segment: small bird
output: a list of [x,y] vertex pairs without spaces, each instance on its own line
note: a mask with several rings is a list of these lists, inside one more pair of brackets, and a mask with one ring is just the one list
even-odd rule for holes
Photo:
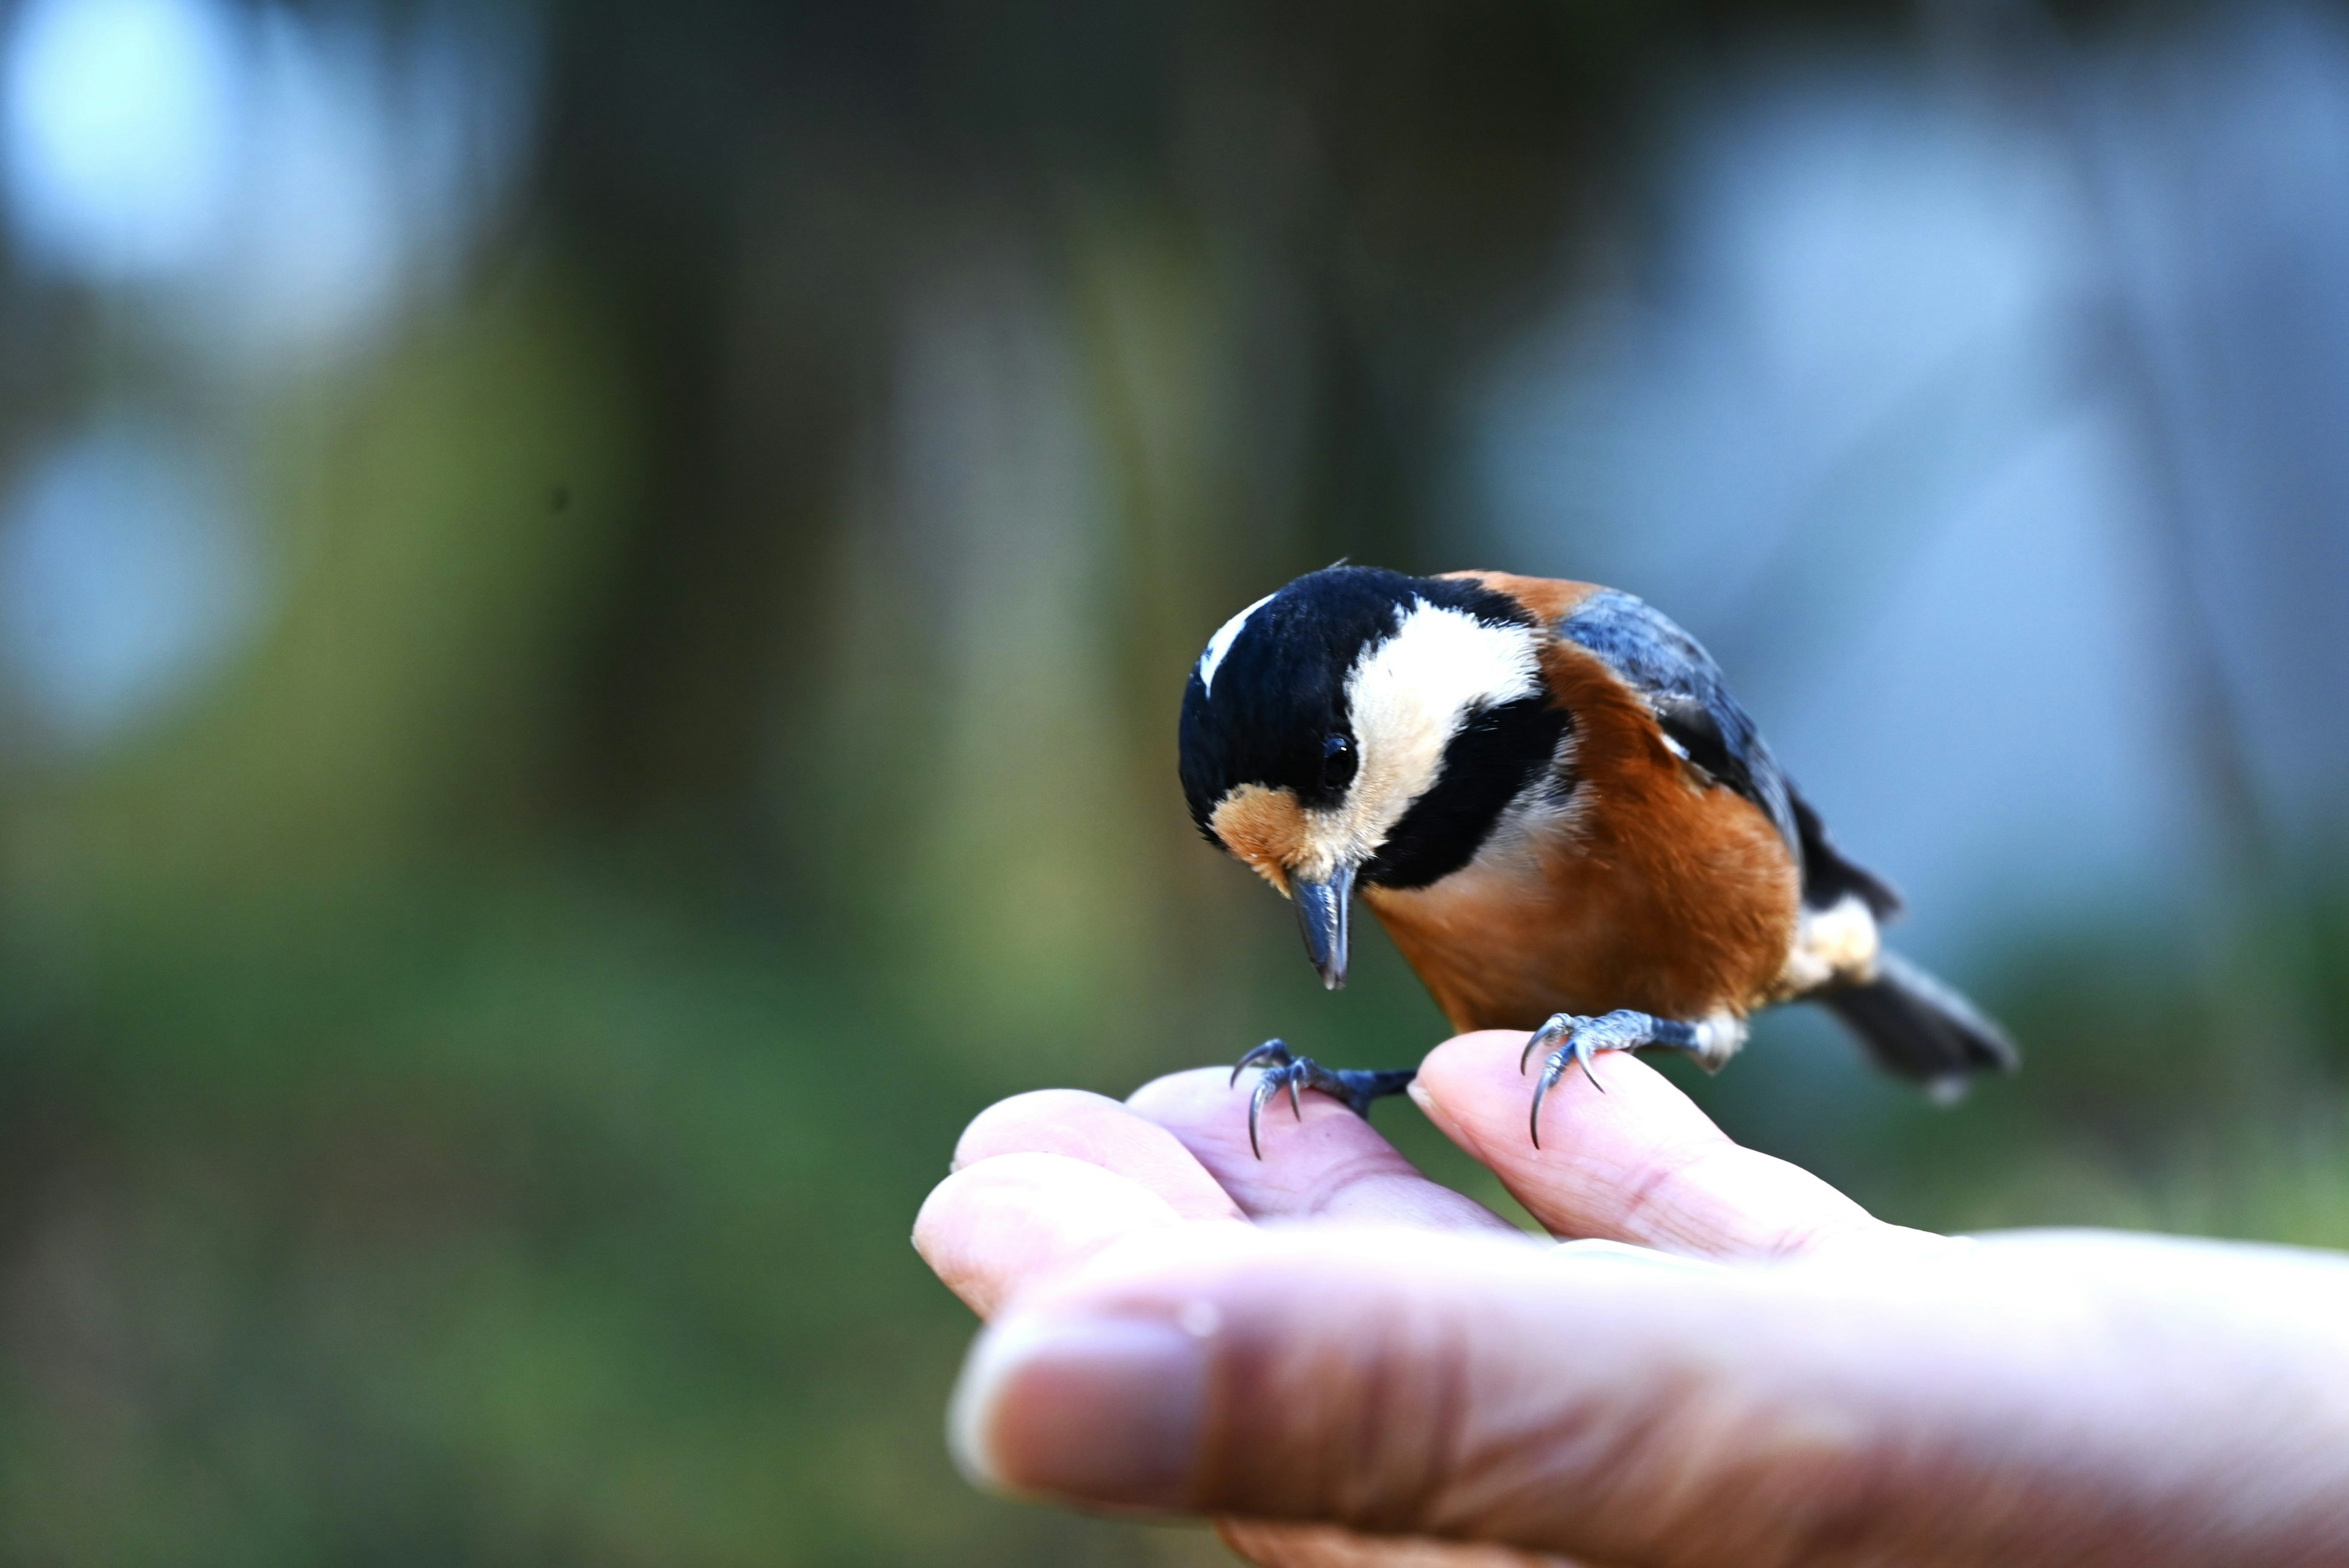
[[[1881,946],[1878,929],[1902,908],[1895,889],[1839,851],[1693,637],[1634,595],[1586,583],[1477,571],[1423,577],[1345,564],[1305,576],[1239,612],[1216,630],[1188,678],[1180,722],[1180,778],[1196,826],[1293,900],[1309,959],[1333,991],[1347,976],[1350,903],[1358,894],[1377,915],[1454,1027],[1533,1030],[1520,1065],[1547,1049],[1529,1115],[1537,1147],[1542,1102],[1563,1073],[1602,1051],[1671,1048],[1716,1071],[1743,1045],[1754,1011],[1787,1001],[1817,1001],[1837,1015],[1882,1067],[1952,1095],[1981,1069],[2013,1070],[2019,1054],[2004,1033],[1956,992]],[[1413,1071],[1331,1070],[1270,1040],[1234,1068],[1262,1067],[1249,1106],[1250,1141],[1270,1097],[1316,1088],[1365,1115],[1371,1101],[1406,1087]]]

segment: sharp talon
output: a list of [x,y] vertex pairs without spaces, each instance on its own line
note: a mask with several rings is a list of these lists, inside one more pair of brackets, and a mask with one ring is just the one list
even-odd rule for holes
[[1415,1077],[1415,1069],[1330,1071],[1309,1057],[1294,1054],[1278,1039],[1249,1052],[1234,1070],[1234,1084],[1239,1072],[1256,1065],[1262,1070],[1249,1095],[1248,1127],[1251,1151],[1261,1160],[1261,1117],[1266,1106],[1286,1090],[1295,1121],[1303,1122],[1302,1093],[1308,1089],[1318,1090],[1366,1119],[1372,1100],[1402,1091]]
[[1248,1127],[1252,1152],[1257,1159],[1262,1160],[1259,1135],[1260,1114],[1265,1104],[1279,1090],[1279,1079],[1275,1074],[1268,1072],[1260,1078],[1250,1097],[1248,1118]]
[[1560,1075],[1567,1053],[1562,1051],[1550,1057],[1537,1085],[1529,1118],[1529,1129],[1534,1147],[1539,1149],[1539,1116],[1547,1096]]
[[1533,1054],[1555,1044],[1586,1020],[1572,1015],[1559,1014],[1547,1021],[1529,1036],[1520,1056],[1520,1075],[1524,1075]]
[[1245,1054],[1234,1066],[1226,1087],[1235,1085],[1240,1073],[1264,1060],[1274,1059],[1284,1064],[1288,1061],[1288,1053],[1284,1042],[1278,1038],[1268,1041]]
[[1586,1036],[1578,1035],[1573,1047],[1575,1058],[1579,1064],[1586,1077],[1593,1086],[1602,1094],[1607,1092],[1603,1085],[1596,1078],[1592,1064],[1594,1054],[1589,1046]]

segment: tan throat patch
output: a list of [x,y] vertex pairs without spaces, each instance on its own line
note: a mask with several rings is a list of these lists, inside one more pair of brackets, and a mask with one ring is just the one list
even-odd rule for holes
[[1244,783],[1228,792],[1211,815],[1209,826],[1220,841],[1285,895],[1288,893],[1286,867],[1304,855],[1309,833],[1307,815],[1292,790]]

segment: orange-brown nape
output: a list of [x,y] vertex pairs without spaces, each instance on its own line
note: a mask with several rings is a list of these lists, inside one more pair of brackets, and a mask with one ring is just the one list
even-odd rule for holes
[[1472,568],[1441,575],[1444,580],[1468,580],[1513,599],[1545,627],[1556,627],[1590,597],[1605,590],[1598,585],[1571,580],[1547,578]]

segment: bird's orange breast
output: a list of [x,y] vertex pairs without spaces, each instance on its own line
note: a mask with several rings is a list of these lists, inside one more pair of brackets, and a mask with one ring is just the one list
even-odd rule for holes
[[[1669,749],[1646,705],[1594,655],[1572,643],[1554,640],[1543,649],[1544,673],[1555,698],[1572,714],[1571,790],[1553,816],[1506,822],[1471,865],[1424,889],[1364,889],[1369,903],[1455,1028],[1535,1028],[1554,1012],[1599,1013],[1622,1007],[1691,1021],[1725,1011],[1741,1016],[1767,999],[1795,942],[1800,896],[1799,869],[1788,846],[1761,808],[1728,788],[1708,784]],[[1590,587],[1476,573],[1501,592],[1533,584],[1546,602],[1527,606],[1551,623]]]

